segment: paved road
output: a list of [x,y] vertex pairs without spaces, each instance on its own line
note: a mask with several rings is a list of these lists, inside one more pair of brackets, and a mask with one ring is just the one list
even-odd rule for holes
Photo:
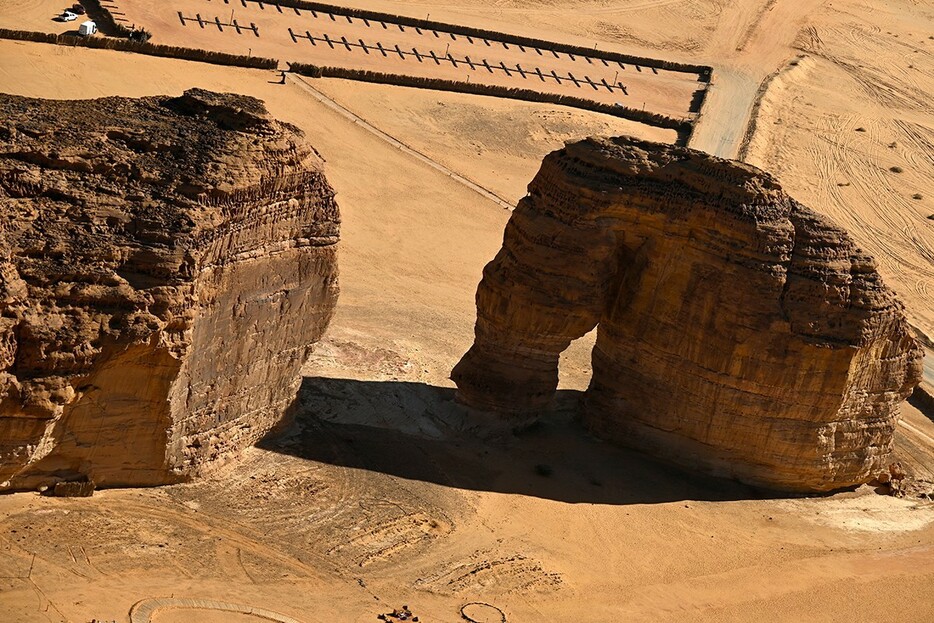
[[689,146],[723,158],[736,158],[749,122],[759,85],[754,78],[744,73],[726,67],[715,68],[711,85],[708,91],[701,115],[695,126]]

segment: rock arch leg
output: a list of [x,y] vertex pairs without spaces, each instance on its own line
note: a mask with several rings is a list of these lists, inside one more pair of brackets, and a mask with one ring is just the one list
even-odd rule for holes
[[[600,319],[615,272],[611,269],[618,247],[615,232],[591,223],[574,226],[541,208],[544,198],[529,196],[522,200],[507,225],[503,248],[486,267],[476,296],[478,313],[474,344],[451,374],[458,387],[458,398],[469,406],[505,414],[524,415],[545,407],[556,390],[558,358],[571,342],[593,329]],[[561,258],[574,258],[573,263],[562,262]]]

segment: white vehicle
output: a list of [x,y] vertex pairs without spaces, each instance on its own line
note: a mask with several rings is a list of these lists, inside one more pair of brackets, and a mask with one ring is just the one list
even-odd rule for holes
[[88,20],[82,23],[79,27],[78,34],[82,36],[89,36],[94,35],[97,31],[96,22]]
[[78,15],[70,11],[65,11],[60,17],[61,21],[68,22],[77,20]]

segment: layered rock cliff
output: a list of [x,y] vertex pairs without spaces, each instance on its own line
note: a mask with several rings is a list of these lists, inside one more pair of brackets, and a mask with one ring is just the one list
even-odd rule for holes
[[98,486],[150,485],[187,479],[256,440],[279,419],[296,394],[300,367],[329,322],[338,294],[335,248],[339,233],[339,213],[319,158],[298,129],[272,119],[257,99],[192,90],[179,97],[53,101],[0,96],[0,203],[3,243],[0,259],[0,489],[18,489],[67,481],[92,481]]
[[847,233],[789,197],[769,175],[743,163],[726,161],[691,150],[621,138],[578,141],[548,156],[506,227],[503,248],[485,270],[477,295],[478,312],[474,345],[453,371],[460,401],[519,420],[546,406],[556,388],[558,355],[574,340],[598,325],[592,380],[584,398],[583,419],[597,435],[689,466],[773,488],[792,491],[825,491],[866,481],[889,464],[899,404],[921,379],[921,350],[912,337],[899,301],[883,284],[870,257],[857,248]]

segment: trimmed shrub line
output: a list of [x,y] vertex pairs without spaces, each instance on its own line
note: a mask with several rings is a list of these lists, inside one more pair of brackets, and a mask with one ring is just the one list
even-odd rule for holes
[[622,106],[601,103],[581,98],[557,94],[544,93],[532,90],[454,81],[449,80],[383,73],[371,71],[312,65],[301,63],[289,63],[290,71],[312,78],[331,77],[386,84],[509,98],[535,102],[542,102],[568,106],[611,115],[662,128],[676,130],[680,136],[689,135],[692,125],[691,121]]
[[279,60],[260,57],[236,55],[218,52],[148,43],[116,38],[100,37],[86,37],[71,35],[14,30],[0,28],[0,39],[6,39],[28,41],[74,46],[132,52],[159,57],[175,58],[227,66],[233,66],[257,69],[277,69]]
[[[712,66],[662,60],[607,51],[597,51],[592,48],[555,42],[483,29],[378,12],[369,10],[345,7],[304,0],[266,0],[265,4],[277,5],[282,7],[341,15],[376,21],[387,21],[398,24],[425,29],[441,30],[446,32],[485,39],[493,39],[502,42],[589,57],[673,71],[699,74],[703,82],[709,82]],[[258,4],[263,0],[247,0]]]

